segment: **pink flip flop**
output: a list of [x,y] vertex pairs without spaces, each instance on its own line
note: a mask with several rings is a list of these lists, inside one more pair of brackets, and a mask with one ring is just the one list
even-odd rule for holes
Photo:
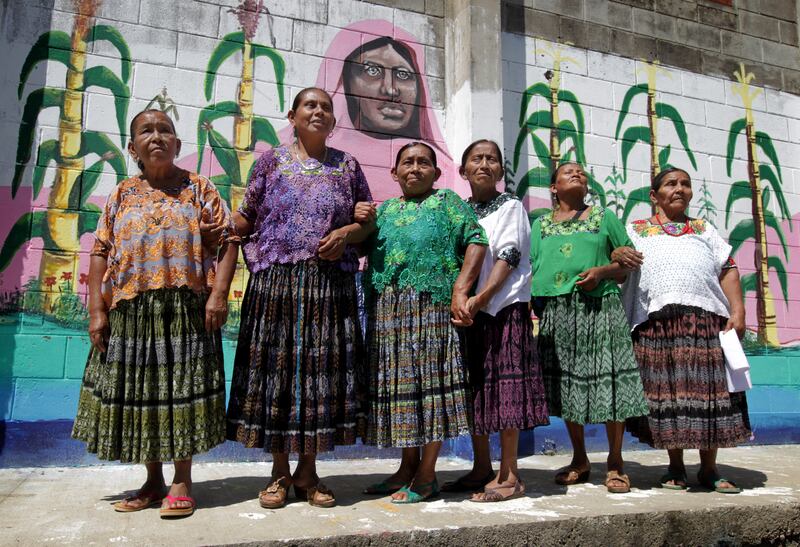
[[192,515],[196,508],[196,502],[191,496],[174,496],[168,495],[164,498],[171,504],[182,501],[186,501],[191,503],[191,507],[178,507],[170,508],[169,506],[160,508],[160,516],[163,518],[179,517]]

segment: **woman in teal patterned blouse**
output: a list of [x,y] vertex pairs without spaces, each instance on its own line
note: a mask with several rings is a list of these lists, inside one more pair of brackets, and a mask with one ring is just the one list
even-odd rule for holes
[[393,503],[415,503],[439,494],[435,466],[442,440],[470,433],[470,407],[467,395],[466,373],[455,326],[468,326],[473,322],[466,305],[469,291],[478,276],[488,242],[473,210],[451,190],[432,188],[441,173],[436,166],[435,152],[424,143],[409,143],[399,150],[392,175],[401,187],[403,196],[385,201],[377,210],[376,230],[372,236],[364,283],[368,301],[367,339],[370,354],[371,398],[367,437],[369,442],[378,446],[403,448],[400,469],[387,479],[366,489],[365,494],[392,494]]

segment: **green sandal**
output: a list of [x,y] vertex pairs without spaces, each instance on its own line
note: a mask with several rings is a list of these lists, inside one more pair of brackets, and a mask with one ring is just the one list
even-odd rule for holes
[[[703,476],[698,472],[697,478],[700,484],[704,487],[715,492],[725,494],[737,494],[743,490],[736,486],[734,482],[717,475],[716,478]],[[720,487],[721,483],[728,483],[733,486],[725,487]]]
[[[687,490],[687,477],[685,473],[678,473],[669,471],[661,477],[660,484],[662,488],[672,490]],[[669,484],[671,480],[673,484]]]
[[418,503],[439,496],[440,492],[437,478],[432,481],[418,485],[420,490],[424,490],[430,487],[431,489],[429,493],[425,495],[423,495],[411,490],[412,485],[407,485],[398,490],[398,492],[406,493],[406,499],[392,499],[392,503],[397,504],[409,504]]
[[402,489],[404,485],[402,484],[393,484],[383,480],[382,482],[374,483],[363,489],[362,493],[366,495],[382,495],[380,496],[390,495]]

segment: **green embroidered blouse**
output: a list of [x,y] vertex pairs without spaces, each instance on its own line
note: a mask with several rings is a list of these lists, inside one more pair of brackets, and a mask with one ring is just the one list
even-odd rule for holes
[[[610,253],[616,248],[622,246],[633,246],[624,226],[611,211],[594,206],[585,220],[568,220],[554,223],[552,211],[535,220],[531,229],[531,258],[533,274],[532,295],[548,297],[569,294],[576,290],[576,283],[579,279],[578,274],[590,268],[610,264]],[[613,293],[620,294],[620,289],[613,279],[603,279],[593,291],[586,291],[589,295],[598,297]]]
[[369,242],[368,266],[364,276],[364,286],[367,292],[381,293],[387,285],[393,285],[401,288],[412,287],[419,292],[431,293],[434,302],[450,304],[453,285],[461,269],[466,248],[469,244],[489,245],[485,233],[471,207],[451,190],[439,189],[423,201],[405,201],[399,198],[389,199],[378,207],[376,229]]

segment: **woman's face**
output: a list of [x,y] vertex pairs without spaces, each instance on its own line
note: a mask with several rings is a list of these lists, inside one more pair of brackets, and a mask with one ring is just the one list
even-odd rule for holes
[[143,163],[146,170],[162,168],[173,164],[175,158],[180,151],[181,143],[174,131],[171,121],[165,113],[158,111],[148,111],[138,116],[135,122],[132,135],[128,145],[128,149],[134,159]]
[[357,59],[360,66],[356,66],[349,84],[349,93],[357,97],[360,111],[360,129],[385,133],[395,133],[407,127],[416,109],[418,90],[418,77],[413,66],[400,55],[392,46],[388,45],[362,53]]
[[686,212],[693,195],[691,180],[687,173],[680,171],[673,171],[664,176],[657,191],[650,191],[651,201],[660,209],[669,216]]
[[310,136],[327,137],[335,126],[335,121],[332,104],[328,96],[319,90],[313,89],[304,93],[297,108],[289,111],[287,117],[301,140],[305,137]]
[[472,148],[461,171],[462,177],[469,182],[473,190],[494,190],[498,181],[502,179],[503,175],[503,168],[496,147],[490,143],[479,143]]
[[580,193],[581,197],[585,197],[588,192],[588,179],[582,167],[578,164],[572,163],[562,165],[558,168],[557,175],[555,182],[551,187],[551,192],[560,198],[564,195],[574,193]]
[[392,175],[394,179],[401,187],[404,197],[411,198],[424,196],[431,192],[434,182],[439,178],[441,171],[433,163],[430,150],[423,146],[417,145],[404,150],[396,167],[392,169]]

